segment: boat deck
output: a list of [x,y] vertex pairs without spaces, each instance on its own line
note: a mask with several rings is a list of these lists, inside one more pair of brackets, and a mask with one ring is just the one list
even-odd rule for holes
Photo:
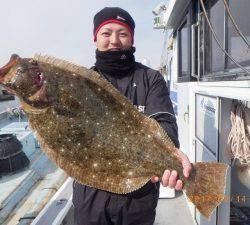
[[[64,185],[60,189],[53,197],[40,214],[36,218],[31,225],[66,225],[73,225],[74,223],[73,215],[72,194],[72,178],[68,178]],[[177,192],[175,197],[166,199],[159,199],[158,205],[156,211],[156,219],[154,225],[196,225],[196,224],[191,215],[187,202],[186,198],[182,192]]]
[[[1,191],[0,200],[0,224],[7,225],[15,225],[30,224],[32,221],[66,180],[67,176],[63,171],[53,164],[41,150],[31,131],[28,126],[27,118],[16,115],[12,115],[11,110],[8,112],[2,112],[0,115],[0,134],[12,133],[16,135],[17,139],[21,142],[23,147],[22,149],[30,161],[29,166],[18,171],[6,174],[0,174],[0,187]],[[9,105],[7,101],[5,106]]]
[[186,198],[182,192],[176,192],[176,194],[174,198],[166,199],[159,199],[159,200],[156,212],[156,219],[154,225],[196,225],[196,223],[193,218],[188,207],[188,204]]

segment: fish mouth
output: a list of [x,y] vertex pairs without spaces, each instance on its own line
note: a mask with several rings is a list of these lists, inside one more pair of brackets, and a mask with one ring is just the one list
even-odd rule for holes
[[13,54],[10,58],[9,62],[4,66],[0,68],[0,84],[3,83],[5,75],[9,72],[9,71],[16,63],[20,61],[21,58],[16,54]]

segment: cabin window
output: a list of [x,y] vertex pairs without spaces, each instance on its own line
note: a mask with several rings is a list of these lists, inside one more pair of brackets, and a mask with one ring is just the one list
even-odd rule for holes
[[[224,69],[224,54],[219,48],[216,42],[213,37],[211,32],[206,21],[205,20],[204,35],[205,41],[204,51],[205,69],[204,67],[205,74],[209,74],[217,72],[225,70]],[[208,1],[207,5],[209,18],[214,29],[221,43],[225,42],[224,41],[224,11],[223,2],[221,1]]]
[[184,77],[188,76],[189,71],[188,64],[189,63],[188,60],[188,31],[187,22],[186,20],[180,29],[179,33],[180,43],[179,41],[180,46],[179,46],[181,58],[180,56],[180,77]]
[[[219,47],[214,38],[200,6],[201,11],[200,18],[200,43],[203,45],[200,45],[200,76],[202,80],[234,80],[250,78],[247,74],[230,60]],[[235,29],[226,11],[222,0],[207,0],[205,3],[206,10],[210,21],[216,34],[218,39],[225,50],[239,63],[245,68],[250,69],[250,51],[246,44]],[[239,28],[249,41],[250,43],[250,7],[249,0],[227,0],[228,4],[233,17]]]
[[198,7],[197,1],[190,1],[190,2],[185,10],[184,8],[185,14],[184,12],[185,16],[181,19],[180,20],[179,24],[175,30],[174,34],[177,35],[178,60],[178,82],[184,82],[191,81],[195,80],[193,76],[192,75],[192,64],[191,66],[192,60],[192,56],[191,52],[192,48],[191,39],[191,27],[194,22],[196,19],[197,9],[197,5]]
[[[230,19],[228,19],[228,48],[229,52],[241,65],[246,66],[250,66],[250,50],[235,29]],[[229,4],[230,10],[234,18],[237,25],[249,42],[250,44],[250,4],[249,0],[229,0]],[[229,59],[228,62],[228,67],[229,69],[236,68],[238,67]]]
[[178,45],[178,82],[181,82],[190,81],[190,27],[186,16],[185,20],[184,21],[181,25],[177,31]]

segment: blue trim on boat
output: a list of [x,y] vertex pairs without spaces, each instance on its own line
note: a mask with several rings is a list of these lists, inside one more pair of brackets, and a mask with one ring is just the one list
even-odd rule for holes
[[171,101],[176,103],[177,105],[177,92],[175,91],[170,91],[170,97]]
[[172,102],[175,115],[177,116],[178,114],[178,107],[177,96],[177,92],[175,91],[170,91],[170,98]]

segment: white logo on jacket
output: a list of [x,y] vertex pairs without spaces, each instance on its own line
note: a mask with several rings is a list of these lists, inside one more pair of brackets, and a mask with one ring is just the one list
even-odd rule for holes
[[124,54],[119,58],[123,60],[127,58],[125,54]]
[[139,112],[144,113],[145,111],[145,106],[140,105],[136,106],[138,105],[134,105],[137,109]]

